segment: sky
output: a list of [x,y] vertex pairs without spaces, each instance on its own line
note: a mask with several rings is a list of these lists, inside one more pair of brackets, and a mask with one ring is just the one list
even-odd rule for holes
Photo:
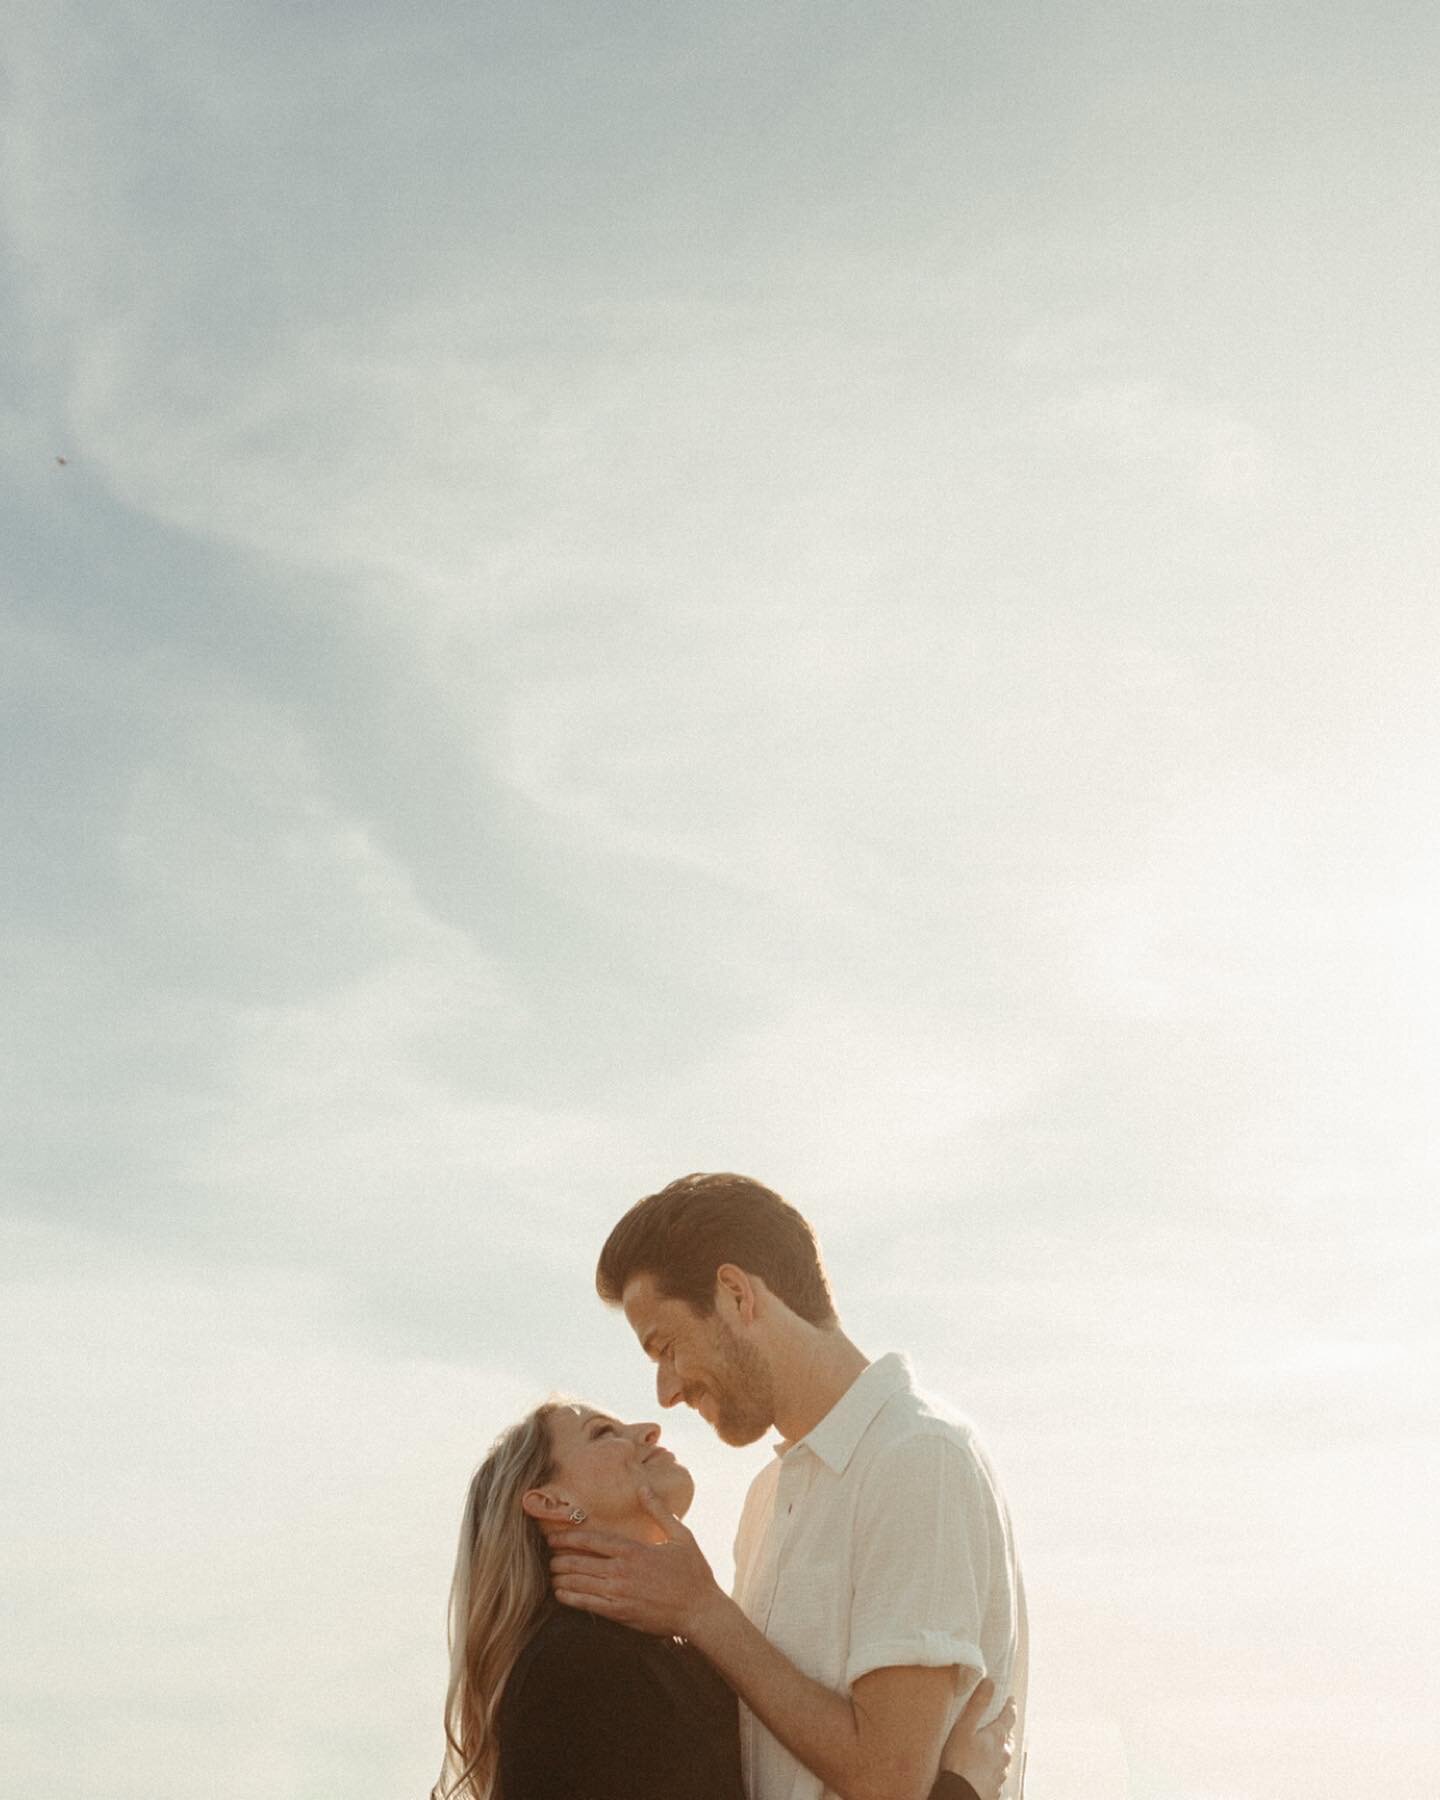
[[[1440,615],[1436,608],[1437,18],[1413,0],[1111,0],[429,5],[7,0],[0,135],[0,917],[4,998],[0,1053],[0,1796],[133,1800],[419,1800],[440,1767],[445,1600],[464,1485],[494,1434],[552,1389],[654,1418],[650,1365],[592,1291],[596,1250],[629,1203],[689,1169],[741,1169],[784,1191],[820,1232],[847,1330],[871,1354],[907,1348],[922,1381],[975,1418],[1003,1474],[1028,1582],[1036,1662],[1030,1800],[1311,1800],[1440,1788],[1440,1356],[1435,1098],[1440,1082]],[[743,1489],[765,1458],[667,1413],[663,1430],[698,1478],[693,1525],[723,1579]]]

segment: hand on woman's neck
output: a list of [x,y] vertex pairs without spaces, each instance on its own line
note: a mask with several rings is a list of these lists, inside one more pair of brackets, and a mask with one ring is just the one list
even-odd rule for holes
[[654,1547],[666,1541],[664,1530],[654,1518],[642,1511],[638,1516],[632,1516],[619,1521],[587,1517],[581,1525],[562,1524],[544,1527],[542,1531],[548,1545],[554,1552],[566,1548],[563,1540],[567,1534],[578,1532],[602,1534]]

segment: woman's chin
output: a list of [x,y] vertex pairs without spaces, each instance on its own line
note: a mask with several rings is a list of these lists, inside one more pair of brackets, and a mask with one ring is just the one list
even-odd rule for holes
[[685,1467],[678,1463],[672,1463],[661,1473],[658,1469],[649,1482],[657,1496],[675,1517],[683,1518],[691,1507],[695,1493],[694,1481]]

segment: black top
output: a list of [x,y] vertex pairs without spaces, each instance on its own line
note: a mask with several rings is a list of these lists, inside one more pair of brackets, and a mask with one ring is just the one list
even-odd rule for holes
[[[595,1615],[551,1603],[513,1667],[498,1710],[499,1800],[746,1800],[741,1778],[737,1704],[734,1694],[700,1653],[684,1642],[641,1633]],[[957,1775],[941,1774],[929,1800],[975,1800],[973,1789]]]
[[733,1693],[696,1649],[672,1638],[655,1637],[581,1611],[553,1605],[517,1659],[502,1697],[498,1719],[500,1800],[746,1800],[741,1779],[737,1706]]

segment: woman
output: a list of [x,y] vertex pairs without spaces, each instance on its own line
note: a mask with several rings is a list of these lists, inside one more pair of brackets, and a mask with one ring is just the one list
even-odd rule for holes
[[[447,1761],[431,1800],[743,1800],[736,1697],[697,1651],[679,1640],[655,1637],[555,1603],[550,1594],[548,1537],[583,1520],[644,1542],[662,1542],[664,1533],[640,1496],[647,1485],[677,1518],[689,1509],[695,1489],[688,1471],[661,1444],[654,1424],[623,1424],[580,1403],[552,1400],[500,1436],[471,1481],[462,1524],[450,1605],[451,1672],[446,1705]],[[997,1800],[1008,1762],[1008,1712],[981,1730],[979,1722],[993,1689],[982,1682],[951,1733],[931,1800]]]

